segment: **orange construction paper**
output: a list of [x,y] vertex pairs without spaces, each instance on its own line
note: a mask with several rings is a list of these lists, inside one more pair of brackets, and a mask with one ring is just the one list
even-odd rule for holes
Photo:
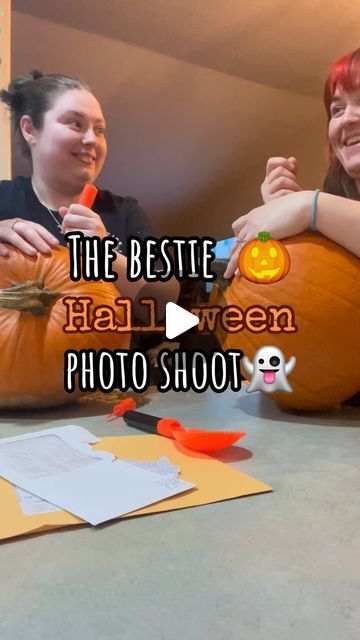
[[[164,455],[181,469],[180,477],[197,485],[194,489],[128,514],[124,518],[202,505],[243,496],[271,491],[271,487],[205,454],[189,451],[174,441],[155,435],[104,437],[101,441],[93,446],[93,450],[104,450],[112,453],[122,460],[154,460]],[[0,540],[23,535],[74,525],[84,524],[84,521],[65,511],[59,511],[28,516],[23,515],[13,485],[0,477]]]

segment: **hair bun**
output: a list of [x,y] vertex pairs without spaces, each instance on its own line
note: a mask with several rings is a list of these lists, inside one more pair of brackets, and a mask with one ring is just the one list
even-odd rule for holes
[[20,76],[12,80],[7,91],[12,92],[21,91],[24,86],[38,79],[43,77],[43,72],[36,70],[34,70],[23,76]]
[[34,81],[40,78],[44,77],[42,72],[38,70],[32,70],[29,75],[31,75]]
[[43,73],[38,70],[34,70],[23,76],[20,76],[12,80],[9,85],[7,91],[6,89],[0,90],[0,100],[8,106],[10,107],[11,111],[16,113],[23,109],[25,101],[25,97],[23,89],[36,80],[43,77]]
[[4,89],[0,91],[0,101],[7,105],[13,113],[15,113],[23,108],[24,101],[24,97],[21,92],[15,90],[8,90]]

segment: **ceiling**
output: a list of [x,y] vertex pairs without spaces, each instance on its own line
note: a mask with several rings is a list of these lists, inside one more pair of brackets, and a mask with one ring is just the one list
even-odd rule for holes
[[324,79],[329,63],[338,56],[359,46],[360,0],[303,0],[299,3],[284,0],[77,0],[74,8],[74,0],[13,0],[12,7],[14,11],[34,16],[151,50],[184,61],[240,78],[317,98],[321,97]]

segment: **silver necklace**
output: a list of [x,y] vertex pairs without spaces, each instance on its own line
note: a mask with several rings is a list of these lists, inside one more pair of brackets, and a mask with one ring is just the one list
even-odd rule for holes
[[42,206],[47,210],[53,219],[56,225],[60,230],[62,226],[57,219],[54,214],[52,210],[45,204],[38,191],[33,182],[34,181],[31,181],[33,189],[37,198]]
[[50,214],[58,228],[61,229],[62,227],[62,226],[57,219],[54,214],[52,210],[51,210],[45,205],[43,205],[47,210]]

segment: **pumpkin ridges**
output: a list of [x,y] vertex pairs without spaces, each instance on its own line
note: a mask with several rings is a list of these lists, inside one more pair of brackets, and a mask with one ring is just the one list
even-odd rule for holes
[[[261,336],[266,344],[272,344],[274,341],[288,343],[291,345],[292,339],[297,334],[287,334],[283,333],[279,334],[269,332],[253,333],[245,329],[238,333],[228,334],[225,341],[226,346],[230,344],[232,348],[235,347],[235,343],[238,341],[241,343],[243,336],[250,345],[255,345],[258,343]],[[295,309],[295,323],[306,338],[308,333],[312,341],[316,341],[318,335],[320,339],[323,337],[323,332],[320,327],[317,331],[312,321],[307,318]],[[254,300],[251,300],[251,304],[259,305],[264,304],[260,296],[254,296]],[[227,292],[225,292],[226,303],[230,305],[235,304],[234,297],[228,297]],[[282,306],[280,302],[276,301],[274,306]]]
[[[106,348],[111,350],[129,348],[130,334],[119,332],[97,332],[65,334],[62,330],[66,320],[66,309],[61,298],[52,304],[41,317],[34,317],[29,313],[12,310],[0,309],[0,322],[3,344],[0,374],[0,408],[9,407],[15,408],[41,406],[52,406],[72,401],[82,394],[78,391],[70,395],[64,391],[64,350],[69,349],[77,350],[92,348],[96,350]],[[38,255],[35,259],[30,259],[19,251],[11,247],[11,258],[0,258],[0,288],[22,280],[36,279],[43,276],[46,284],[53,288],[60,289],[63,295],[80,296],[91,296],[94,300],[94,305],[108,305],[114,308],[117,322],[122,325],[124,317],[123,309],[114,305],[114,300],[122,297],[113,283],[84,281],[72,282],[69,277],[69,251],[65,248],[56,249],[51,257]]]
[[236,304],[244,308],[248,306],[293,306],[295,314],[295,324],[300,328],[296,334],[276,334],[268,332],[254,334],[246,330],[225,336],[217,335],[225,348],[241,348],[251,360],[258,347],[268,344],[278,346],[286,356],[294,355],[299,359],[288,381],[294,388],[294,394],[280,393],[270,395],[283,406],[305,410],[322,409],[339,403],[360,390],[360,365],[355,346],[360,342],[360,260],[328,239],[305,235],[284,241],[291,256],[291,268],[289,274],[282,280],[273,284],[253,284],[241,278],[235,278],[223,295],[225,301],[219,304]]

